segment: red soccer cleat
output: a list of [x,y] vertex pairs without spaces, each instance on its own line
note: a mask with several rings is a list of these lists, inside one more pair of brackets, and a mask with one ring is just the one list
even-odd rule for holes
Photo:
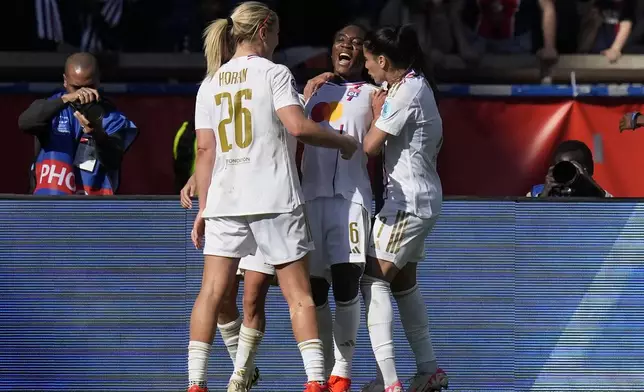
[[329,379],[327,384],[328,386],[329,392],[350,392],[351,381],[350,379],[338,376],[332,375]]
[[327,384],[321,384],[317,382],[313,381],[306,383],[304,392],[329,392],[329,388],[328,388]]
[[201,387],[197,385],[191,385],[187,390],[187,392],[208,392],[208,388],[206,387]]

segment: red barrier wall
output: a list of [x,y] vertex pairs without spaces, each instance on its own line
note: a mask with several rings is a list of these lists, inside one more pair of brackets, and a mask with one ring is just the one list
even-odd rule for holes
[[[596,101],[548,100],[523,100],[515,98],[447,98],[440,102],[444,125],[444,144],[439,159],[439,170],[446,195],[505,196],[523,196],[534,184],[543,182],[549,159],[558,142],[569,139],[578,139],[588,144],[600,160],[596,165],[596,180],[615,196],[630,197],[644,197],[644,176],[638,172],[644,169],[644,130],[620,134],[617,127],[621,114],[634,110],[644,111],[644,105],[604,98]],[[172,144],[174,135],[181,123],[192,116],[194,98],[181,96],[144,96],[125,95],[113,97],[114,102],[140,128],[140,136],[125,157],[120,194],[173,194]],[[28,170],[33,154],[33,143],[31,138],[20,133],[17,127],[17,118],[36,96],[26,95],[0,95],[0,116],[6,122],[2,130],[4,153],[0,155],[0,164],[3,169],[3,178],[0,184],[0,193],[25,193],[28,188]]]

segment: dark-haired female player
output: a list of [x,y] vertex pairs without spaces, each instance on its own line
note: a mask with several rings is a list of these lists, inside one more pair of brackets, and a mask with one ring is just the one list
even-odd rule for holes
[[438,391],[447,386],[447,375],[438,367],[432,346],[425,304],[417,285],[417,262],[424,260],[424,242],[434,225],[441,210],[442,198],[442,187],[436,168],[437,157],[443,140],[442,124],[433,90],[424,74],[423,54],[413,27],[404,26],[395,28],[382,28],[366,36],[364,44],[365,66],[374,81],[387,87],[376,94],[374,102],[383,101],[382,110],[363,141],[364,151],[371,156],[379,154],[384,149],[384,167],[386,174],[386,194],[383,208],[377,215],[371,231],[366,268],[361,285],[366,311],[369,333],[379,371],[379,378],[365,387],[363,391],[403,392],[402,385],[398,378],[395,365],[392,327],[393,311],[390,292],[396,299],[405,333],[416,359],[417,373],[406,390],[410,392]]
[[[367,165],[367,156],[361,151],[348,160],[342,160],[336,150],[306,145],[303,152],[302,171],[302,187],[309,226],[316,249],[310,252],[310,269],[313,298],[316,306],[320,334],[325,350],[325,365],[330,392],[349,392],[351,383],[351,368],[357,332],[361,319],[360,292],[360,281],[366,261],[366,248],[369,235],[372,195]],[[305,94],[306,103],[305,112],[312,120],[329,128],[353,136],[361,143],[373,122],[372,98],[377,88],[365,81],[363,46],[366,31],[359,26],[348,25],[336,33],[331,53],[334,72],[328,75],[315,94]],[[328,303],[328,294],[331,282],[336,305],[334,323]]]

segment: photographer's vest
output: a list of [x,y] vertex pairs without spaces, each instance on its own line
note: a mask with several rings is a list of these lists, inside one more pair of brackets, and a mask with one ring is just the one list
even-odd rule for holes
[[[35,162],[35,195],[65,195],[76,194],[99,195],[112,195],[118,187],[119,179],[119,170],[107,170],[98,160],[91,135],[84,134],[80,124],[73,115],[73,110],[68,106],[52,119],[51,126],[46,144],[42,145]],[[124,144],[124,152],[134,140],[138,132],[136,126],[117,110],[106,113],[103,122],[103,128],[109,136],[121,131]],[[50,99],[60,98],[64,93],[54,94]]]
[[533,186],[531,191],[529,195],[531,197],[539,197],[539,196],[543,191],[545,188],[545,184],[540,184]]

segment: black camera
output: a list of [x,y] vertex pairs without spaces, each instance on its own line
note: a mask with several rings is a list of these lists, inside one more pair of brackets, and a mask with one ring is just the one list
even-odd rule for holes
[[70,106],[76,111],[80,113],[88,120],[90,124],[97,124],[101,123],[105,115],[106,110],[100,101],[87,102],[89,103],[82,104],[75,102],[70,102]]
[[605,197],[605,191],[599,187],[595,181],[590,176],[571,161],[563,161],[556,163],[552,170],[552,176],[555,183],[547,196],[564,197],[568,196],[573,197]]

